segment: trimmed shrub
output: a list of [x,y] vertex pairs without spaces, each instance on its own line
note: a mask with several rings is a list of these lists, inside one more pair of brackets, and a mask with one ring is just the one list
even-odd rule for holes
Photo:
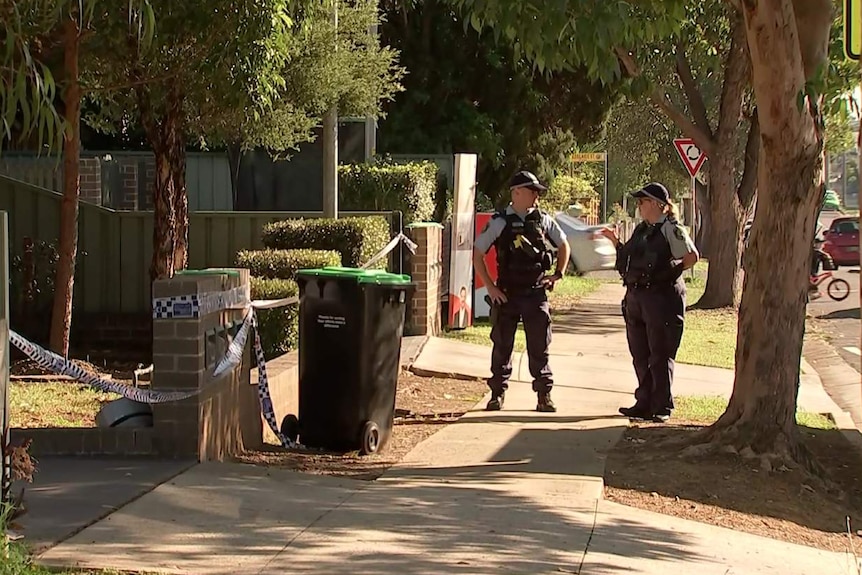
[[[268,360],[298,348],[298,330],[299,304],[295,304],[279,308],[256,310],[262,348]],[[250,281],[251,299],[279,299],[298,295],[298,286],[293,280],[285,279],[268,279],[252,277]]]
[[402,212],[405,224],[432,221],[435,210],[435,197],[437,193],[437,165],[429,161],[401,164],[352,164],[339,166],[339,204],[344,210],[357,211],[385,211],[396,210]]
[[[323,250],[333,250],[340,253],[342,265],[348,267],[359,267],[366,262],[390,241],[390,225],[386,218],[378,216],[335,219],[294,219],[275,222],[268,224],[262,229],[262,243],[269,249],[285,250],[292,249]],[[386,257],[373,267],[377,268],[385,268],[387,260]]]
[[327,250],[293,249],[295,250],[267,250],[253,251],[245,250],[238,252],[236,259],[237,267],[249,269],[252,277],[271,279],[293,279],[298,270],[341,265],[341,256],[337,251]]

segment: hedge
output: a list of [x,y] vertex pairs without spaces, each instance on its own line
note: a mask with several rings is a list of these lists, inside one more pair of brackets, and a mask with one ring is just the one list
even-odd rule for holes
[[[323,250],[333,250],[340,253],[342,265],[349,267],[360,267],[389,242],[390,236],[390,225],[386,218],[379,216],[369,216],[335,219],[292,219],[270,223],[263,227],[262,242],[269,249],[285,250],[290,249]],[[387,259],[383,258],[374,268],[382,268],[386,266]]]
[[[299,308],[298,303],[280,308],[256,310],[259,331],[265,358],[270,359],[298,348],[298,328]],[[252,277],[250,281],[251,299],[279,299],[298,295],[298,286],[293,280],[283,279],[268,279]]]
[[297,270],[341,265],[341,256],[337,251],[326,250],[294,249],[292,250],[264,250],[254,251],[244,250],[237,253],[236,260],[237,267],[249,269],[251,276],[259,278],[274,279],[294,279]]
[[339,204],[344,210],[357,211],[386,211],[395,210],[403,212],[404,224],[433,221],[437,191],[437,165],[429,161],[402,164],[352,164],[339,166]]

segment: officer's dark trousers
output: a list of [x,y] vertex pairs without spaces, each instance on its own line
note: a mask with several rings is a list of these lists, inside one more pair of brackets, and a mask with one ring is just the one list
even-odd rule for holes
[[638,387],[635,393],[637,408],[653,414],[669,413],[674,407],[671,389],[675,363],[675,357],[682,338],[685,306],[685,285],[679,280],[677,283],[641,288],[630,286],[627,290],[622,306],[626,327],[627,339],[638,381]]
[[546,290],[534,290],[522,295],[509,295],[506,303],[492,306],[491,317],[492,324],[491,337],[493,345],[491,367],[492,376],[487,382],[493,394],[498,395],[506,390],[512,373],[512,357],[515,335],[519,321],[523,321],[526,339],[529,369],[533,379],[533,390],[537,392],[549,392],[553,386],[552,373],[549,366],[549,347],[551,340],[551,319]]

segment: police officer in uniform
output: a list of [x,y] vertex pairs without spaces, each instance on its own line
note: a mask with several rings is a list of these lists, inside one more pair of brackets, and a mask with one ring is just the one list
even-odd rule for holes
[[617,247],[617,268],[627,289],[622,305],[629,347],[638,381],[635,406],[620,408],[620,413],[630,418],[665,422],[669,419],[674,406],[671,389],[676,355],[683,334],[686,288],[681,276],[684,270],[693,266],[700,259],[697,249],[685,229],[678,223],[675,205],[671,202],[668,190],[661,183],[650,183],[632,194],[637,200],[639,212],[643,220],[635,229],[627,242],[621,243],[613,230],[604,229],[602,233]]
[[[502,409],[509,380],[512,373],[512,355],[515,335],[519,321],[523,321],[530,372],[533,378],[533,388],[538,397],[536,410],[542,412],[555,412],[556,408],[551,398],[553,378],[548,359],[551,339],[551,320],[547,293],[564,275],[571,250],[564,233],[555,219],[537,207],[538,197],[548,189],[530,171],[520,171],[510,179],[511,203],[502,211],[495,214],[477,238],[474,245],[474,266],[488,289],[491,301],[492,341],[491,378],[487,381],[493,395],[485,408],[490,412]],[[493,244],[496,249],[498,279],[495,285],[490,277],[483,258]],[[549,274],[554,262],[554,248],[558,249],[555,272]]]

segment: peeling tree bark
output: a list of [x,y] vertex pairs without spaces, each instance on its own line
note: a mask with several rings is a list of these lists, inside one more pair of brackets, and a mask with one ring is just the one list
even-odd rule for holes
[[188,232],[188,204],[185,181],[185,165],[186,159],[184,133],[182,129],[182,96],[176,87],[168,91],[167,104],[159,114],[152,103],[146,88],[140,86],[137,90],[138,103],[142,124],[154,153],[155,163],[155,174],[153,192],[154,220],[153,237],[153,252],[150,269],[151,280],[170,278],[177,271],[185,268],[187,264]]
[[[795,419],[810,255],[818,206],[817,184],[821,169],[820,156],[823,144],[822,122],[816,101],[807,100],[803,107],[796,105],[808,76],[826,58],[831,19],[831,1],[811,0],[796,14],[791,0],[742,0],[742,5],[753,73],[753,85],[758,107],[761,146],[758,176],[758,208],[751,235],[746,276],[739,316],[734,389],[727,411],[707,432],[707,440],[770,460],[793,460],[810,463],[798,440]],[[797,20],[805,24],[797,29]]]
[[59,248],[49,344],[52,351],[68,358],[72,313],[74,277],[78,238],[78,207],[80,187],[79,177],[81,94],[79,82],[79,61],[80,37],[77,20],[77,12],[74,8],[63,24],[64,48],[64,78],[65,86],[63,97],[65,107],[64,118],[67,124],[63,144],[63,159],[64,179],[60,218]]
[[188,201],[185,176],[186,168],[186,154],[184,132],[181,127],[182,109],[182,95],[175,89],[170,92],[168,115],[176,119],[172,122],[177,126],[170,135],[166,135],[170,140],[170,152],[171,176],[173,187],[173,200],[175,223],[174,231],[173,272],[186,269],[188,261]]

